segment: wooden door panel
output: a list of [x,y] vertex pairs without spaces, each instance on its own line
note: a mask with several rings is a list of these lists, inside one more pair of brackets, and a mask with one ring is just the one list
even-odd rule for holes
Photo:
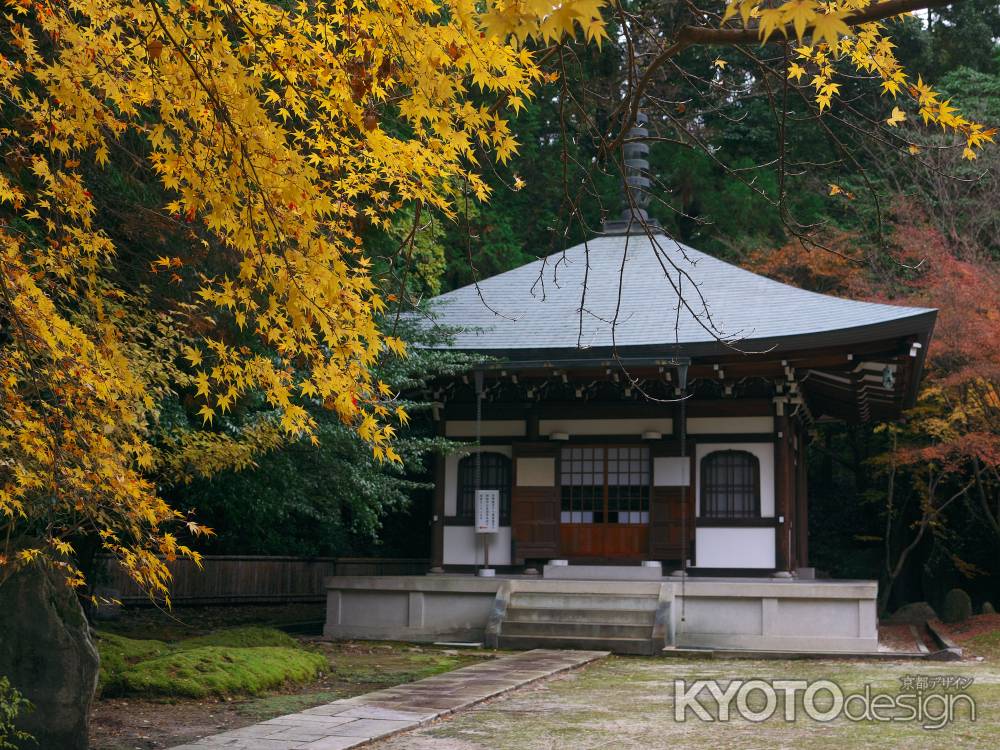
[[517,560],[522,561],[529,558],[550,558],[557,557],[559,553],[559,508],[555,488],[547,487],[514,487],[512,494],[512,531],[515,547],[514,555]]
[[594,558],[645,559],[649,545],[650,527],[644,524],[605,524],[601,523],[587,524],[564,524],[560,525],[560,543],[561,556],[568,558]]
[[[685,552],[690,558],[693,549],[695,524],[693,498],[693,493],[690,487],[654,487],[651,499],[649,536],[650,544],[650,557],[654,559],[680,560]],[[686,509],[687,543],[685,550],[682,542],[685,523],[685,502]]]

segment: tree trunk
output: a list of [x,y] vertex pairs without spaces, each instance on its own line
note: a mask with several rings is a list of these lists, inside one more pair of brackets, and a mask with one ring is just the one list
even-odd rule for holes
[[26,743],[25,748],[84,750],[88,748],[89,715],[98,677],[98,655],[83,611],[75,592],[68,587],[60,573],[38,565],[30,565],[6,579],[0,587],[0,671],[34,706],[34,710],[17,718],[18,726],[33,736],[38,744]]

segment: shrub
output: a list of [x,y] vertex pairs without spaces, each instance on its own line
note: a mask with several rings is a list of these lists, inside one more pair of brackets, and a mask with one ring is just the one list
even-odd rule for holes
[[32,708],[31,703],[16,689],[12,686],[6,677],[0,677],[0,750],[14,750],[28,742],[33,740],[32,736],[15,728],[15,719],[19,714],[29,712]]
[[972,616],[972,603],[970,597],[965,591],[956,588],[951,590],[946,594],[942,610],[942,618],[944,622],[951,623],[961,622]]
[[290,681],[301,682],[310,680],[328,666],[326,658],[321,654],[301,649],[271,646],[248,648],[239,648],[220,646],[202,646],[181,649],[131,666],[121,674],[122,688],[128,692],[162,696],[183,696],[197,698],[238,694],[256,694]]

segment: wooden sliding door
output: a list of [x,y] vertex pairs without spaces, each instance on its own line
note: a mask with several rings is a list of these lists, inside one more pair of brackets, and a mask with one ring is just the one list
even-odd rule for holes
[[641,445],[568,445],[561,449],[559,460],[560,522],[560,553],[562,557],[591,560],[642,559],[647,556],[649,547],[649,513],[651,480],[649,448]]

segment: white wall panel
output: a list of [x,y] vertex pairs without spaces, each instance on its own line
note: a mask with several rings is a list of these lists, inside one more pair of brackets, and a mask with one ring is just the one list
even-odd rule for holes
[[474,565],[483,563],[484,538],[489,540],[489,565],[511,565],[511,527],[501,527],[497,534],[476,534],[472,526],[444,526],[444,547],[443,564],[448,565]]
[[654,457],[653,462],[654,486],[690,486],[690,457]]
[[533,487],[550,487],[555,486],[555,459],[546,457],[522,457],[517,459],[515,470],[515,481],[518,486]]
[[756,568],[771,569],[775,568],[775,529],[770,527],[758,528],[735,528],[714,527],[696,529],[696,567],[715,568]]

